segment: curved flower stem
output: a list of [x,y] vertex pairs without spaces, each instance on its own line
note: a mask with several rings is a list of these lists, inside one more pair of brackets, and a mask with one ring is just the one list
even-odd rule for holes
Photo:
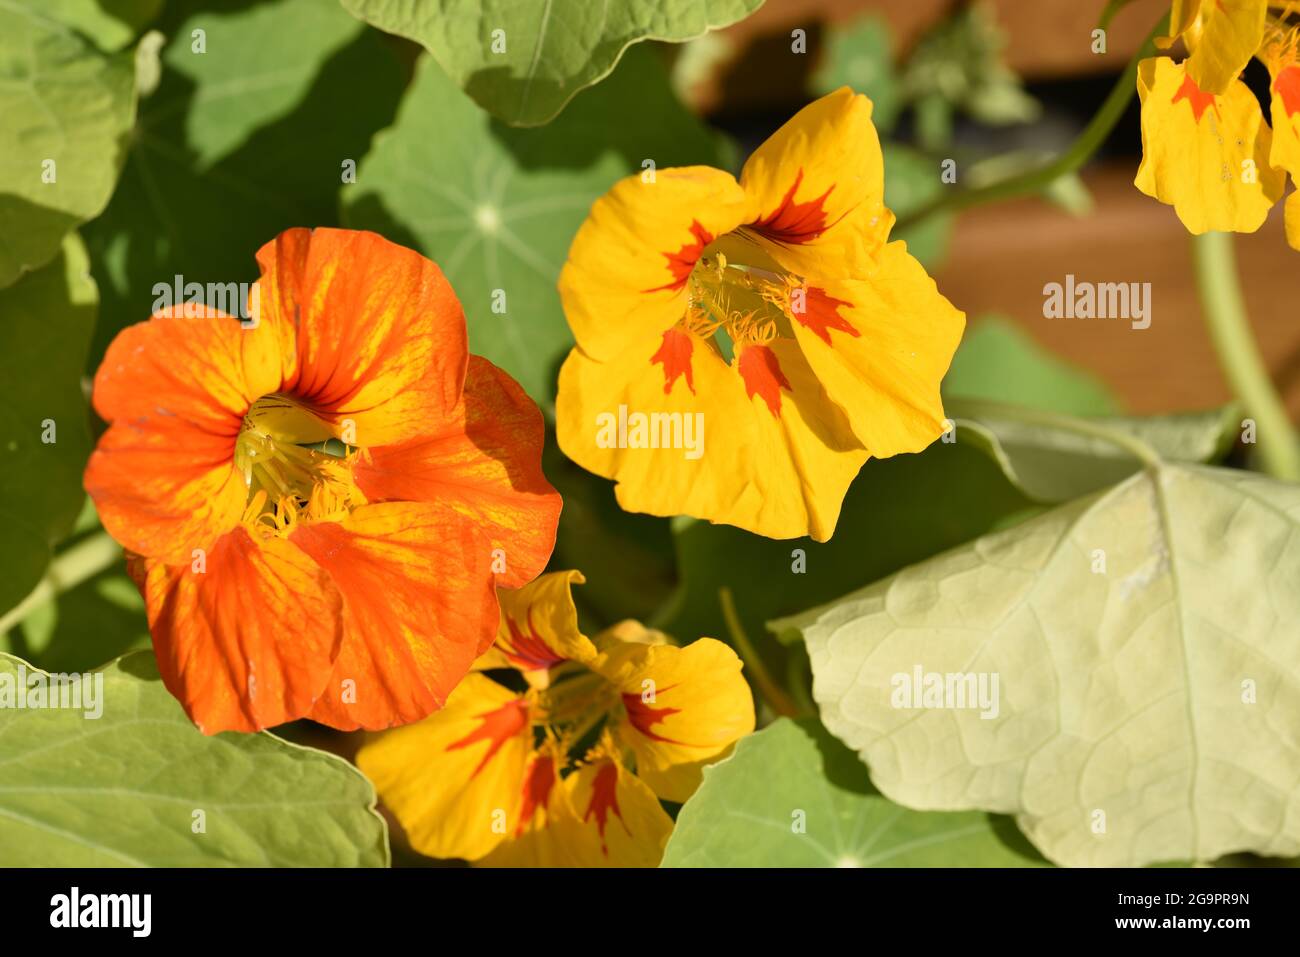
[[801,714],[800,709],[786,692],[774,681],[763,660],[750,641],[740,621],[730,589],[724,586],[719,589],[719,598],[723,613],[733,644],[760,693],[776,713],[781,716],[796,717]]
[[1126,110],[1136,90],[1136,78],[1139,61],[1155,54],[1154,39],[1167,33],[1169,18],[1167,14],[1152,30],[1142,46],[1129,62],[1098,111],[1068,149],[1046,165],[977,188],[950,190],[899,219],[896,227],[899,231],[912,228],[934,215],[953,212],[990,202],[1008,199],[1040,191],[1062,176],[1075,172],[1100,148]]
[[1000,419],[1054,428],[1105,441],[1125,450],[1149,468],[1158,468],[1162,462],[1160,455],[1151,445],[1134,435],[1106,425],[1096,420],[994,401],[962,399],[948,403],[950,418],[969,418],[978,423],[981,418]]
[[30,594],[16,606],[0,617],[0,635],[5,634],[39,606],[106,569],[119,559],[122,553],[120,546],[106,533],[100,532],[86,538],[53,559],[45,575]]
[[1300,482],[1300,440],[1272,383],[1252,334],[1241,294],[1231,233],[1212,232],[1193,237],[1193,260],[1204,315],[1221,367],[1235,394],[1244,405],[1246,414],[1256,420],[1259,460],[1263,471],[1275,478]]

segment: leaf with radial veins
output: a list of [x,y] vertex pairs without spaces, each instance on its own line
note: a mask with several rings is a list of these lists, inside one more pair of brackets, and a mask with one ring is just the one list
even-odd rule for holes
[[[128,655],[102,668],[102,689],[78,709],[0,709],[0,866],[104,867],[109,866],[258,866],[269,867],[388,866],[387,828],[375,809],[375,790],[357,770],[337,756],[286,742],[268,733],[202,735],[163,686],[151,652]],[[25,672],[30,682],[34,669],[19,659],[0,653],[0,695]]]
[[703,783],[681,810],[663,859],[663,867],[1016,867],[1045,865],[1006,819],[975,812],[948,813],[911,811],[891,803],[875,790],[857,757],[827,733],[816,721],[795,722],[784,718],[739,742],[731,756],[705,769]]
[[[978,809],[1015,814],[1021,829],[1046,857],[1065,866],[1126,866],[1175,861],[1210,861],[1236,850],[1281,857],[1300,853],[1300,734],[1300,644],[1296,640],[1300,605],[1300,487],[1240,471],[1200,466],[1162,465],[1142,472],[1101,494],[1081,499],[902,571],[832,604],[771,626],[802,631],[812,663],[815,697],[827,728],[863,757],[877,786],[893,801],[917,809]],[[997,681],[994,709],[962,708],[957,677]],[[918,707],[905,682],[919,668],[926,675],[956,676],[951,688]]]
[[405,0],[342,0],[344,8],[380,29],[420,42],[435,58],[445,73],[484,109],[513,126],[536,126],[552,120],[579,91],[606,78],[630,45],[643,40],[685,41],[741,20],[762,5],[763,0],[567,0],[427,0],[421,4]]

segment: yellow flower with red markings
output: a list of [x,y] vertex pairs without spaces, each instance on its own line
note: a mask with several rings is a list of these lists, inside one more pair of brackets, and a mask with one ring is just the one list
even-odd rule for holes
[[1221,94],[1226,92],[1258,49],[1263,38],[1269,6],[1281,6],[1266,0],[1173,0],[1170,19],[1170,36],[1157,39],[1157,46],[1168,47],[1181,37],[1190,53],[1185,66],[1195,87],[1212,94]]
[[[1287,28],[1272,25],[1267,32],[1259,56],[1270,72],[1270,117],[1272,124],[1272,139],[1270,161],[1273,166],[1290,174],[1293,184],[1300,187],[1300,25]],[[1286,236],[1292,248],[1300,250],[1300,191],[1293,191],[1287,199],[1284,210]]]
[[618,501],[626,509],[662,515],[689,514],[778,538],[832,536],[844,494],[866,459],[920,451],[946,429],[938,388],[960,338],[965,317],[945,300],[902,242],[888,242],[894,218],[883,202],[883,162],[868,99],[844,88],[805,107],[750,157],[738,178],[707,166],[658,170],[624,179],[596,203],[573,243],[559,282],[563,304],[577,343],[560,372],[556,433],[561,447],[578,465],[616,481]]
[[[444,709],[421,722],[382,733],[363,746],[356,759],[419,852],[435,858],[465,858],[488,866],[657,866],[673,824],[659,800],[684,801],[698,785],[703,767],[725,755],[734,742],[754,729],[754,702],[735,653],[722,643],[706,637],[679,648],[662,635],[628,620],[589,639],[580,631],[570,587],[584,578],[571,571],[546,574],[522,588],[500,590],[501,618],[496,644],[479,660],[478,669],[453,691]],[[514,691],[505,683],[511,674],[522,675]]]
[[498,624],[496,585],[523,585],[543,570],[553,547],[561,500],[541,472],[541,413],[510,376],[468,351],[463,313],[449,284],[432,261],[365,231],[292,229],[258,251],[261,276],[250,300],[258,306],[248,322],[186,304],[121,331],[108,350],[94,381],[94,408],[109,424],[86,468],[85,483],[106,529],[125,547],[143,593],[162,679],[203,732],[251,731],[306,717],[340,728],[384,728],[422,718],[437,709],[494,639]]

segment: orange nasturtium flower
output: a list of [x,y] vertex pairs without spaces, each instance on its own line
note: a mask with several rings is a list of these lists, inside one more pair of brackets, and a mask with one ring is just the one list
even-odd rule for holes
[[255,730],[306,716],[341,729],[382,728],[417,720],[438,709],[497,634],[496,585],[524,585],[543,569],[552,549],[561,501],[540,470],[543,427],[539,410],[509,376],[467,350],[466,322],[454,292],[434,263],[371,232],[291,229],[257,252],[262,275],[249,298],[259,307],[247,323],[191,304],[171,308],[118,334],[94,379],[94,408],[110,425],[89,461],[84,481],[105,527],[126,549],[143,593],[162,679],[202,731]]
[[938,387],[962,333],[965,317],[948,302],[901,241],[887,241],[895,218],[883,203],[883,162],[868,99],[844,88],[805,107],[750,157],[739,178],[709,167],[662,169],[627,178],[596,202],[576,236],[558,285],[577,344],[559,374],[557,438],[564,452],[584,468],[617,481],[618,501],[626,509],[662,515],[689,514],[776,538],[832,536],[846,490],[867,458],[920,451],[946,430]]
[[[753,700],[736,655],[727,645],[706,637],[679,648],[661,634],[628,620],[589,639],[579,629],[570,586],[584,580],[579,572],[549,572],[519,590],[501,589],[502,617],[495,645],[452,693],[444,709],[421,722],[382,733],[363,746],[356,759],[419,852],[434,857],[467,859],[488,866],[656,866],[673,825],[658,799],[683,802],[699,784],[703,766],[722,757],[734,742],[754,729]],[[513,668],[516,691],[481,672]]]
[[[1191,55],[1180,63],[1166,57],[1145,58],[1139,65],[1137,84],[1142,106],[1143,159],[1134,183],[1141,191],[1170,205],[1193,235],[1211,231],[1255,232],[1284,192],[1287,172],[1300,175],[1300,142],[1297,137],[1300,109],[1300,68],[1297,64],[1296,27],[1286,24],[1294,6],[1255,0],[1195,0],[1174,5],[1172,38],[1182,35]],[[1271,130],[1255,97],[1238,75],[1254,55],[1271,71]],[[1300,205],[1293,194],[1286,204],[1286,227],[1289,244],[1300,250]],[[1283,10],[1276,17],[1269,7]]]

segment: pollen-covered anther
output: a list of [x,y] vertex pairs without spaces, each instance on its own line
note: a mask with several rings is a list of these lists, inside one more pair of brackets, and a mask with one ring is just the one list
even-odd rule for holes
[[721,330],[735,343],[765,344],[776,338],[791,336],[790,322],[794,317],[793,297],[803,285],[802,280],[786,272],[731,262],[719,249],[702,256],[690,275],[686,327],[696,334],[706,338]]

